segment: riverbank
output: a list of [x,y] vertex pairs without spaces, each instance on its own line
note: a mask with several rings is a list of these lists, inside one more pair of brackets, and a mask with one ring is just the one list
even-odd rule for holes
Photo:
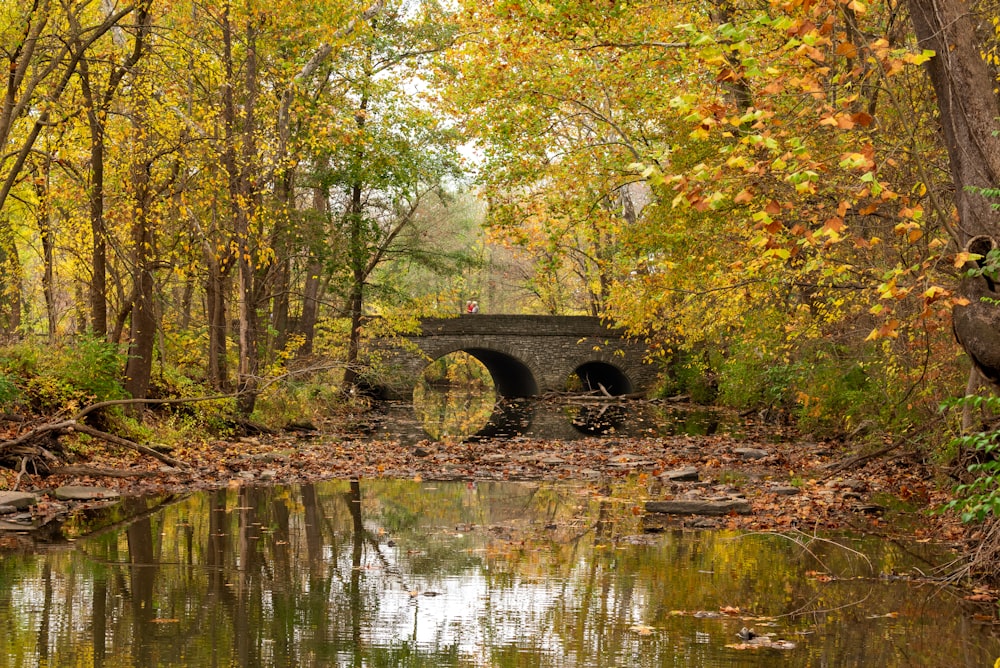
[[[427,480],[576,480],[592,484],[596,494],[609,479],[638,476],[647,495],[635,499],[634,513],[645,514],[649,531],[672,527],[723,528],[759,531],[856,531],[960,545],[967,533],[954,517],[930,512],[947,502],[950,490],[940,473],[918,453],[899,448],[884,456],[858,461],[855,444],[815,440],[790,429],[747,423],[734,435],[581,438],[573,440],[547,440],[516,437],[465,443],[443,443],[426,440],[410,443],[343,432],[331,425],[317,429],[296,428],[279,434],[189,443],[168,453],[185,466],[169,466],[134,451],[106,446],[89,448],[90,459],[68,473],[45,476],[2,470],[0,488],[35,491],[41,502],[31,511],[34,524],[56,518],[89,503],[56,500],[52,491],[61,486],[97,486],[125,496],[176,493],[238,485],[285,485],[336,478],[394,478]],[[680,514],[646,513],[664,501],[683,502]]]

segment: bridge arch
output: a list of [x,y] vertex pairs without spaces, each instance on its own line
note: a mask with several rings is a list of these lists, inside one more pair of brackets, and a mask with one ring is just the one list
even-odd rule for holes
[[609,394],[617,396],[634,393],[634,384],[627,374],[617,366],[609,362],[601,360],[589,360],[579,365],[573,370],[573,374],[577,376],[584,390],[595,390],[602,389]]
[[539,386],[535,376],[527,364],[510,354],[485,348],[463,348],[462,352],[470,354],[483,364],[492,377],[497,393],[504,397],[513,398],[522,398],[534,396],[539,393]]
[[531,368],[530,364],[518,356],[515,351],[507,349],[503,346],[487,346],[473,344],[438,348],[428,351],[429,355],[435,360],[453,353],[462,352],[469,354],[483,364],[491,376],[497,393],[501,396],[509,398],[525,398],[538,395],[540,391],[538,380],[538,371]]

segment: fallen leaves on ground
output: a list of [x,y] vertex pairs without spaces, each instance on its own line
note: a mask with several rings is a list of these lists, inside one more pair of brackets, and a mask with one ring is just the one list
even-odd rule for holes
[[[817,440],[791,431],[746,423],[738,436],[727,433],[700,436],[588,437],[571,440],[548,440],[517,437],[461,443],[411,442],[346,433],[332,425],[324,431],[194,442],[172,449],[171,456],[188,464],[186,468],[169,467],[136,452],[110,447],[90,448],[89,465],[154,473],[149,477],[115,478],[72,475],[24,475],[18,489],[50,489],[69,484],[98,485],[129,495],[173,493],[246,484],[294,484],[328,479],[363,478],[396,478],[430,482],[440,480],[566,480],[594,483],[633,476],[641,481],[647,497],[622,500],[640,514],[644,500],[695,500],[744,499],[752,506],[751,514],[715,517],[651,518],[646,530],[656,530],[658,521],[666,527],[722,528],[765,531],[812,531],[848,529],[887,533],[890,529],[879,519],[897,490],[905,489],[908,498],[891,525],[895,536],[910,535],[926,540],[955,541],[964,535],[954,518],[926,515],[923,510],[948,498],[933,485],[934,471],[919,457],[872,460],[862,468],[827,477],[828,466],[854,455],[852,444]],[[696,480],[671,480],[671,472],[695,468]],[[8,471],[0,479],[0,489],[11,487],[15,476]],[[898,520],[909,512],[916,519],[909,528]]]

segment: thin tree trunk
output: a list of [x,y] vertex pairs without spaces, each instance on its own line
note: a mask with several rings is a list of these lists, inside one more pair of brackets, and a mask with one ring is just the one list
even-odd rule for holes
[[320,274],[323,270],[323,265],[315,255],[311,255],[306,270],[306,276],[304,280],[302,314],[299,322],[298,331],[303,335],[303,342],[298,354],[302,356],[312,355],[316,323],[318,319],[321,278]]
[[[352,279],[348,305],[351,321],[347,355],[343,381],[346,388],[350,389],[357,385],[360,373],[358,368],[364,297],[364,286],[367,279],[366,269],[368,262],[363,227],[362,185],[356,181],[351,188],[348,218],[350,227],[349,238],[349,255]],[[363,93],[359,106],[359,110],[355,117],[357,127],[364,128],[368,106],[368,95]]]
[[269,348],[269,359],[276,353],[284,350],[288,342],[289,328],[289,312],[291,269],[290,249],[291,245],[290,239],[292,226],[291,215],[295,207],[293,196],[293,170],[289,169],[277,179],[277,185],[275,189],[275,206],[278,212],[278,216],[271,234],[271,245],[276,260],[270,265],[267,274],[269,279],[271,302],[271,329],[274,338]]
[[91,138],[90,161],[90,185],[87,190],[89,206],[92,243],[90,294],[91,321],[94,335],[103,338],[107,336],[106,260],[107,256],[106,228],[104,218],[104,138],[103,127],[90,85],[89,68],[87,61],[83,60],[80,67],[81,87],[86,105],[88,124]]
[[150,383],[156,331],[153,267],[153,232],[149,218],[150,194],[148,165],[143,161],[133,167],[133,173],[136,202],[132,229],[134,298],[131,310],[131,322],[128,357],[126,364],[124,387],[133,398],[147,398]]
[[57,319],[55,311],[54,296],[54,239],[52,229],[52,210],[49,196],[50,178],[50,160],[46,159],[42,164],[42,172],[35,185],[36,195],[39,201],[38,222],[39,234],[43,253],[43,264],[42,287],[46,309],[47,329],[47,338],[50,343],[55,340]]
[[227,342],[228,334],[226,300],[226,278],[218,263],[213,260],[208,262],[208,270],[205,283],[206,303],[206,314],[208,322],[209,339],[208,344],[208,362],[207,375],[210,386],[217,390],[229,391],[229,383],[227,359]]
[[0,334],[9,339],[17,333],[21,324],[22,300],[22,273],[20,261],[12,227],[6,214],[0,210]]
[[227,172],[235,235],[238,249],[237,265],[237,286],[239,341],[238,387],[240,395],[236,406],[242,415],[249,416],[254,409],[257,389],[258,345],[253,261],[250,234],[250,222],[254,216],[256,195],[250,174],[256,161],[254,135],[255,120],[254,116],[257,76],[254,48],[255,30],[251,25],[246,28],[247,61],[244,65],[245,98],[241,111],[237,110],[235,95],[236,68],[232,51],[233,34],[228,4],[224,8],[222,19],[226,82],[223,91],[223,107],[226,141],[222,160]]

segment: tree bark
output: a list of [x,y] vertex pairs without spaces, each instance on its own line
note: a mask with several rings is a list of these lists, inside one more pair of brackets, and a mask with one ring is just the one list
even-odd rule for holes
[[226,82],[223,89],[223,108],[226,144],[221,161],[228,173],[228,184],[238,257],[236,257],[239,343],[238,388],[240,396],[237,402],[238,410],[246,417],[254,410],[257,389],[258,345],[254,272],[249,222],[255,217],[257,195],[251,175],[256,162],[254,134],[257,73],[254,48],[255,28],[247,26],[246,35],[247,59],[243,66],[244,98],[241,111],[237,109],[235,94],[237,66],[233,59],[233,32],[227,3],[223,11],[222,21]]
[[[323,264],[317,253],[311,249],[320,245],[314,238],[309,245],[309,256],[305,270],[306,274],[304,279],[301,316],[298,325],[298,331],[303,337],[303,342],[299,352],[300,357],[312,354],[315,329],[318,318],[320,301],[321,275],[323,268]],[[326,221],[329,215],[329,190],[318,186],[313,189],[312,208],[316,217],[325,223],[315,226],[315,234],[320,235],[324,234]]]
[[81,87],[84,96],[91,139],[90,162],[90,183],[87,191],[89,203],[92,243],[90,294],[91,320],[94,335],[103,338],[107,336],[107,268],[107,250],[106,229],[104,219],[104,139],[103,126],[92,92],[87,61],[82,60],[80,70]]
[[133,284],[128,354],[125,371],[124,388],[133,398],[147,398],[150,383],[157,322],[155,314],[153,266],[154,262],[154,234],[150,217],[150,208],[153,198],[150,173],[151,165],[147,156],[148,134],[146,101],[140,97],[136,102],[134,114],[135,155],[131,173],[134,203],[132,226],[132,280]]
[[[934,50],[935,56],[928,61],[928,72],[937,97],[941,124],[955,186],[955,197],[958,219],[951,232],[960,248],[967,248],[971,242],[977,247],[970,250],[982,254],[998,245],[998,216],[991,206],[994,202],[975,190],[1000,186],[1000,138],[995,133],[999,129],[1000,105],[994,90],[996,84],[982,56],[982,47],[969,4],[963,0],[908,0],[910,16],[920,48]],[[963,279],[960,292],[969,300],[969,305],[956,307],[953,314],[955,335],[979,371],[994,383],[1000,382],[1000,309],[992,302],[999,298],[992,281],[980,277]]]

